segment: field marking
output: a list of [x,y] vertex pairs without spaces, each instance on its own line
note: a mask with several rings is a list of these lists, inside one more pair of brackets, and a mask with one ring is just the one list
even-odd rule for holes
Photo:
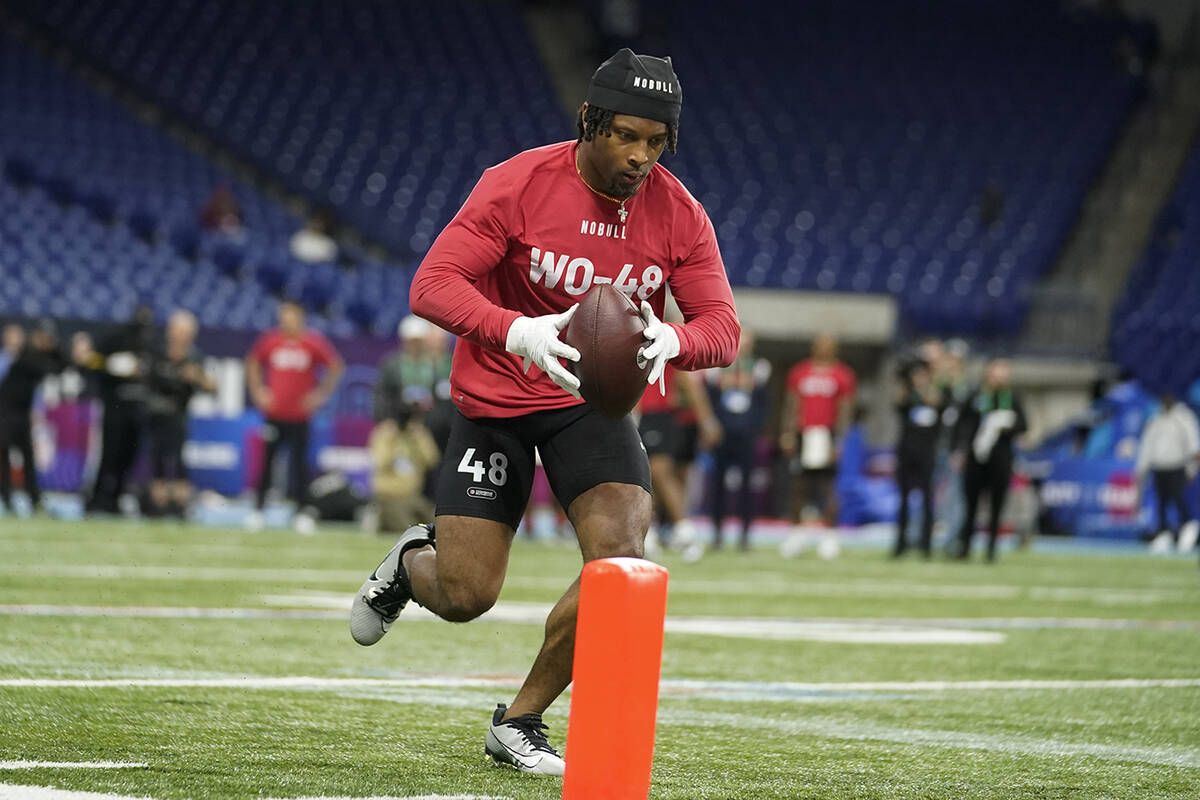
[[0,783],[0,789],[3,789],[3,797],[7,800],[143,800],[133,796],[61,789],[54,787],[16,785],[12,784]]
[[782,720],[757,715],[714,712],[666,712],[659,714],[661,724],[710,727],[715,724],[742,730],[767,729],[778,733],[855,741],[875,741],[959,750],[974,750],[1049,758],[1086,756],[1113,762],[1131,762],[1173,767],[1200,768],[1200,750],[1180,747],[1122,744],[1116,745],[1071,742],[1020,736],[1008,736],[957,731],[893,726],[866,722],[824,719]]
[[[136,796],[60,789],[55,787],[29,786],[0,783],[0,787],[3,791],[2,796],[7,800],[154,800],[143,796]],[[502,796],[465,794],[447,795],[437,795],[352,797],[348,796],[293,798],[288,800],[512,800]]]
[[[665,622],[666,633],[754,639],[888,645],[983,645],[1004,643],[1006,635],[998,632],[856,621],[814,621],[798,619],[702,617],[668,617]],[[334,606],[328,609],[246,608],[147,606],[65,606],[37,604],[0,605],[0,616],[48,616],[205,619],[299,619],[342,620],[346,618],[352,595],[338,595],[328,598],[302,596],[268,596],[264,598],[279,604],[311,605],[315,601]],[[551,604],[503,602],[484,614],[477,621],[542,626],[551,608]],[[435,615],[419,607],[401,617],[407,625],[438,620]]]
[[[794,695],[849,692],[920,693],[1018,691],[1140,689],[1200,689],[1200,678],[1141,678],[1078,680],[1033,679],[956,681],[935,681],[765,682],[662,679],[660,686],[664,696],[681,697],[727,695],[781,699]],[[387,688],[429,688],[452,689],[479,688],[516,688],[523,680],[517,675],[414,676],[398,678],[336,678],[305,676],[235,676],[200,678],[176,677],[152,678],[0,678],[0,688],[57,689],[61,688],[114,689],[207,688],[255,690],[364,690]]]
[[[1002,642],[1004,635],[996,630],[1091,630],[1185,632],[1200,632],[1200,621],[1085,617],[982,617],[978,618],[858,617],[775,618],[769,617],[670,617],[667,623],[667,632],[740,637],[868,644],[986,644]],[[267,595],[262,598],[270,604],[305,608],[236,608],[169,606],[84,606],[37,604],[0,604],[0,616],[55,616],[238,620],[293,620],[344,621],[349,595],[329,594],[336,602],[318,593],[290,595]],[[541,625],[551,606],[547,604],[501,602],[484,616],[481,621]],[[415,605],[400,618],[406,622],[435,620],[435,615]],[[964,636],[962,631],[981,631],[982,635]]]
[[0,770],[37,769],[45,768],[60,769],[110,769],[133,768],[144,768],[148,766],[145,762],[121,762],[109,761],[87,762],[56,762],[46,761],[16,760],[14,761],[0,761]]
[[[1022,599],[1089,602],[1104,606],[1153,604],[1181,599],[1178,589],[1131,589],[1100,587],[1027,586],[1006,584],[937,584],[854,578],[839,582],[815,582],[802,580],[726,581],[673,577],[669,591],[679,594],[732,594],[748,596],[833,597],[895,597],[909,599],[972,599],[983,600]],[[335,569],[118,565],[56,565],[0,565],[0,575],[93,579],[138,578],[152,580],[238,581],[289,583],[360,583],[366,571]],[[516,588],[565,590],[572,576],[550,577],[513,574],[507,578],[506,585]]]
[[[963,628],[944,629],[919,623],[896,624],[886,621],[846,619],[828,619],[820,620],[760,617],[668,617],[665,622],[665,632],[772,640],[796,640],[864,644],[997,644],[1005,641],[1005,634],[986,631],[976,631]],[[552,604],[501,601],[481,617],[480,621],[535,625],[542,625],[552,608]],[[286,595],[266,595],[262,598],[268,605],[344,609],[351,605],[354,596],[347,594],[310,592]],[[402,619],[437,619],[435,615],[417,606],[412,616],[405,614]]]
[[237,608],[170,606],[89,606],[29,604],[0,605],[0,615],[17,616],[53,616],[135,618],[206,619],[242,620],[247,619],[268,620],[287,619],[310,620],[342,620],[347,617],[347,613],[327,610],[251,608]]

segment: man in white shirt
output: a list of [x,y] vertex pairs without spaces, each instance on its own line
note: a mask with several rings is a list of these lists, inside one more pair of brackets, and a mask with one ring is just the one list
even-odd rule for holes
[[[1166,550],[1173,541],[1179,540],[1180,550],[1190,550],[1195,544],[1198,527],[1185,499],[1186,486],[1195,475],[1200,458],[1200,427],[1194,414],[1185,404],[1177,402],[1171,394],[1165,394],[1160,397],[1161,408],[1149,421],[1142,434],[1136,468],[1139,480],[1143,480],[1147,473],[1151,474],[1157,499],[1158,533],[1152,546],[1155,550]],[[1178,526],[1170,527],[1168,517],[1168,507],[1174,505],[1178,516]],[[1178,535],[1181,527],[1187,529],[1181,539]]]

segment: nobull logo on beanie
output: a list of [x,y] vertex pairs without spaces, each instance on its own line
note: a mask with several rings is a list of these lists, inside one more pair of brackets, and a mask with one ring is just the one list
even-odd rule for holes
[[655,91],[660,91],[669,94],[674,94],[674,87],[672,83],[668,81],[657,80],[636,76],[634,76],[632,84],[634,88],[648,89]]

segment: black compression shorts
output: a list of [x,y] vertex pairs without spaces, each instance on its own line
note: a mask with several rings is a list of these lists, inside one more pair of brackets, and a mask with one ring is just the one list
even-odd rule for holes
[[566,409],[543,411],[512,418],[468,418],[459,413],[455,414],[437,485],[437,514],[466,516],[499,521],[516,530],[528,503],[534,475],[534,447],[538,449],[550,486],[564,510],[581,494],[599,484],[611,482],[637,485],[651,492],[648,459],[631,417],[614,420],[600,415],[585,403]]

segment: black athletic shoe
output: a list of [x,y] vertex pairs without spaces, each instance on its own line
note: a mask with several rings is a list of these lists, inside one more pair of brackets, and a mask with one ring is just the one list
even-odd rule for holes
[[403,565],[402,554],[409,549],[434,544],[434,530],[432,525],[422,524],[413,526],[406,530],[380,564],[359,589],[352,604],[350,624],[352,636],[357,643],[366,646],[378,642],[388,631],[412,596],[410,583]]

